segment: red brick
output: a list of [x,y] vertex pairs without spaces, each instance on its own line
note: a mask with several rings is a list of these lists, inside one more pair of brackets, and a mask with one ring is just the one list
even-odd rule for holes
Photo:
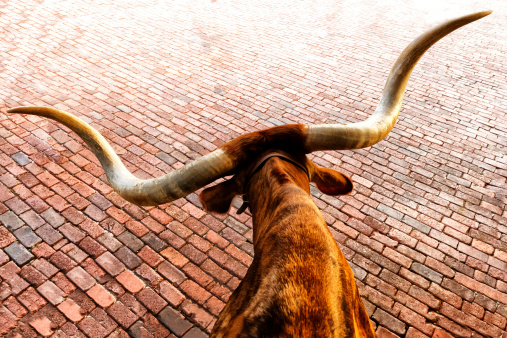
[[118,325],[104,310],[100,308],[95,308],[90,314],[105,330],[107,334],[111,333],[112,331],[118,327]]
[[157,271],[171,282],[176,285],[178,285],[186,279],[186,277],[184,273],[173,265],[166,261],[164,261],[158,266]]
[[184,266],[189,260],[184,256],[169,246],[168,248],[167,248],[160,252],[160,254],[170,261],[171,263],[180,268]]
[[107,336],[107,330],[94,318],[90,316],[86,317],[82,321],[77,324],[80,330],[90,337],[95,337],[102,338]]
[[430,286],[430,282],[424,278],[419,275],[412,272],[403,268],[400,271],[400,276],[412,282],[420,287],[424,289],[426,289]]
[[212,230],[211,230],[206,233],[205,238],[216,245],[221,249],[225,249],[229,244],[229,242]]
[[[32,192],[42,199],[43,200],[45,200],[50,197],[55,195],[55,193],[43,185],[41,184],[31,188]],[[45,183],[47,182],[43,181],[44,184],[47,184]]]
[[32,253],[36,256],[40,258],[40,257],[44,257],[47,258],[51,256],[55,251],[55,250],[45,243],[39,243],[37,246],[32,249]]
[[156,220],[161,223],[161,224],[166,225],[173,220],[168,214],[161,210],[157,208],[153,208],[155,209],[150,210],[149,214]]
[[49,207],[49,205],[42,200],[39,196],[32,196],[25,200],[25,201],[33,210],[39,214],[48,209]]
[[125,270],[116,277],[116,278],[129,292],[136,293],[143,289],[145,287],[143,282],[137,277],[129,270]]
[[213,296],[207,300],[204,306],[205,308],[209,310],[212,315],[217,316],[218,316],[225,306],[225,303],[221,301],[217,298]]
[[232,276],[230,273],[223,269],[211,260],[207,259],[201,266],[201,270],[202,269],[209,274],[215,278],[221,283],[226,283],[230,280]]
[[201,237],[196,235],[192,235],[187,239],[188,243],[193,245],[194,246],[199,250],[204,253],[208,251],[212,246],[212,243],[209,242]]
[[447,277],[451,278],[454,277],[455,272],[445,264],[431,257],[427,257],[424,264],[430,268],[442,274]]
[[153,287],[159,284],[163,279],[158,273],[146,264],[143,263],[135,270],[136,274],[143,278],[147,284]]
[[8,309],[3,306],[0,306],[0,334],[4,334],[8,333],[11,329],[15,327],[17,323],[15,315],[11,313]]
[[26,315],[29,312],[12,296],[11,296],[3,302],[3,304],[11,313],[15,315],[17,319],[18,319]]
[[149,332],[151,332],[154,337],[165,337],[169,336],[170,332],[165,328],[165,326],[160,323],[157,318],[156,318],[152,315],[148,313],[143,316],[143,327]]
[[178,249],[185,245],[186,243],[184,240],[169,230],[166,230],[159,234],[159,238],[163,240],[169,244],[171,246],[176,249]]
[[69,279],[81,289],[85,291],[91,288],[96,282],[94,278],[87,272],[81,267],[78,266],[68,272],[66,275]]
[[205,287],[214,279],[205,273],[198,267],[191,263],[187,263],[182,270],[191,278],[202,286]]
[[120,283],[119,283],[115,280],[111,279],[105,284],[104,285],[105,288],[117,298],[118,298],[124,295],[125,294],[125,290]]
[[116,276],[120,273],[125,269],[125,266],[113,255],[109,252],[105,252],[97,258],[96,257],[96,262],[103,268],[112,276]]
[[211,294],[194,282],[190,280],[185,280],[180,286],[181,290],[191,298],[195,301],[200,304],[204,304],[207,299],[211,296]]
[[94,239],[95,239],[104,233],[104,229],[101,227],[95,222],[90,220],[91,219],[87,219],[85,220],[79,224],[80,229],[84,230],[87,233]]
[[4,248],[6,247],[15,241],[16,241],[16,239],[4,226],[0,226],[0,248]]
[[152,313],[157,314],[168,304],[164,299],[159,296],[156,292],[149,288],[145,288],[136,295],[136,298],[148,308]]
[[392,249],[388,247],[386,247],[383,252],[384,256],[401,265],[408,269],[411,265],[413,260],[409,258]]
[[106,210],[106,213],[122,224],[126,223],[130,218],[129,216],[119,209],[115,207],[110,207],[110,208]]
[[225,251],[231,255],[239,261],[246,266],[250,266],[250,265],[254,259],[243,251],[238,249],[238,248],[233,245],[229,245],[226,249]]
[[433,338],[454,338],[451,335],[440,328],[436,328],[434,333],[432,337]]
[[[220,221],[218,219],[211,215],[206,215],[200,220],[204,223],[211,229],[217,233],[219,233],[224,229],[225,225]],[[217,216],[219,215],[214,215]]]
[[33,196],[33,194],[26,186],[22,185],[17,185],[12,189],[13,191],[16,195],[17,196],[24,201],[26,201],[26,199],[32,196]]
[[76,288],[73,283],[72,283],[66,278],[64,274],[59,272],[52,279],[52,280],[55,284],[57,286],[63,291],[65,296],[66,296],[75,291],[77,289]]
[[461,310],[465,313],[471,314],[481,319],[483,318],[485,312],[483,307],[475,303],[471,303],[464,301]]
[[45,200],[46,202],[56,210],[60,212],[61,212],[70,206],[63,198],[58,195],[53,195]]
[[125,227],[131,232],[138,237],[141,237],[150,231],[144,226],[144,225],[139,222],[132,220],[129,221],[125,223]]
[[[85,217],[80,211],[73,207],[70,207],[66,209],[61,213],[68,221],[75,225],[78,225],[85,220]],[[85,236],[80,235],[83,237],[74,239],[72,239],[68,237],[70,241],[77,242],[83,238]]]
[[209,228],[205,226],[202,222],[192,217],[190,217],[184,221],[184,225],[194,232],[195,233],[200,236],[202,236],[209,231]]
[[89,254],[90,255],[94,257],[98,257],[99,256],[107,250],[101,245],[93,239],[88,236],[79,242],[79,247]]
[[54,185],[59,182],[59,180],[48,172],[44,172],[38,175],[37,174],[37,179],[45,185],[49,187],[53,186]]
[[377,337],[380,338],[398,338],[399,336],[393,333],[387,329],[383,327],[379,326],[376,332]]
[[47,303],[39,294],[34,288],[30,287],[25,291],[21,294],[19,295],[17,299],[32,313],[36,312],[43,306],[47,304]]
[[166,281],[162,281],[159,285],[159,294],[170,303],[173,307],[177,308],[186,298],[178,289],[168,282]]
[[105,219],[107,216],[105,213],[93,204],[90,204],[89,206],[84,209],[84,211],[82,212],[95,221],[99,222]]
[[146,225],[147,228],[153,232],[153,233],[158,234],[165,230],[166,229],[164,225],[163,225],[158,221],[150,217],[146,217],[142,219],[142,223]]
[[142,258],[149,265],[154,268],[158,266],[163,260],[163,258],[156,252],[148,246],[145,246],[138,252],[138,256]]
[[51,322],[47,317],[37,317],[29,321],[29,323],[37,332],[43,336],[50,336],[53,332]]
[[394,333],[400,334],[404,334],[406,331],[406,326],[405,324],[381,309],[377,308],[375,312],[372,317],[379,323],[377,324],[383,325],[390,328],[390,330],[394,331]]
[[403,307],[400,312],[398,318],[416,328],[424,333],[429,336],[431,336],[434,330],[433,325],[426,322],[426,318],[407,308]]
[[76,266],[76,262],[75,262],[66,255],[60,251],[58,251],[50,257],[50,262],[60,269],[61,270],[68,271],[71,269]]
[[364,280],[362,281],[366,284],[385,294],[390,296],[394,296],[397,292],[397,288],[391,285],[371,274],[368,274]]
[[0,251],[0,266],[6,263],[10,258],[1,250]]
[[77,193],[74,193],[67,197],[66,198],[68,202],[74,207],[81,211],[91,204],[90,203],[90,202],[86,200],[86,199],[82,197]]
[[107,313],[115,319],[123,328],[128,329],[139,317],[136,315],[120,302],[116,302],[111,306],[107,309]]
[[61,303],[64,299],[64,292],[57,286],[52,282],[51,281],[47,281],[41,285],[37,288],[37,291],[42,295],[51,303],[56,306],[57,305]]
[[196,304],[191,302],[190,300],[185,300],[181,306],[181,307],[184,313],[188,316],[192,318],[202,327],[206,327],[212,322],[213,318],[208,312],[201,307]]
[[412,327],[410,327],[407,331],[406,337],[409,338],[426,338],[429,336],[427,336],[418,330]]
[[135,314],[138,316],[143,316],[146,314],[147,310],[136,298],[135,296],[129,293],[125,293],[125,294],[118,299],[118,300]]
[[81,313],[81,309],[72,299],[68,299],[58,305],[58,309],[69,319],[74,322],[78,322],[84,317]]
[[48,278],[45,276],[40,272],[32,266],[26,266],[21,269],[19,275],[33,286],[38,286],[45,282]]
[[488,323],[496,326],[500,328],[501,329],[505,329],[507,322],[507,318],[497,313],[494,314],[488,311],[485,315],[484,320],[484,321]]
[[106,275],[106,272],[97,265],[96,261],[90,258],[87,258],[81,265],[86,271],[88,273],[97,280],[99,281],[103,280]]
[[97,284],[87,291],[88,296],[89,296],[100,306],[104,308],[108,307],[109,306],[113,303],[115,302],[115,298],[107,291],[106,291],[102,285],[98,284]]

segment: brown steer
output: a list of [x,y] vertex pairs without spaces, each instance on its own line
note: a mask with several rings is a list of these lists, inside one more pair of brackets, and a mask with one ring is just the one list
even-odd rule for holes
[[201,199],[205,208],[210,211],[227,212],[233,197],[241,193],[248,199],[253,217],[255,258],[244,279],[222,311],[212,332],[213,336],[248,337],[252,336],[353,337],[372,337],[374,333],[358,293],[352,272],[339,248],[330,233],[322,216],[309,196],[309,182],[314,182],[322,192],[330,195],[345,194],[351,191],[352,183],[349,178],[333,170],[316,167],[304,154],[319,150],[356,149],[371,146],[386,137],[394,125],[398,115],[409,76],[418,60],[431,45],[457,28],[488,15],[490,11],[472,14],[443,23],[414,40],[402,53],[393,66],[379,104],[374,114],[366,121],[345,125],[287,125],[240,136],[211,153],[164,176],[146,180],[138,179],[128,171],[110,145],[94,128],[71,114],[51,108],[39,107],[18,107],[8,112],[45,116],[61,122],[82,137],[99,160],[113,189],[124,198],[139,205],[156,205],[173,201],[207,185],[218,178],[234,174],[233,178],[203,191]]
[[237,174],[233,179],[204,190],[200,197],[204,207],[210,211],[223,212],[228,210],[233,197],[244,192],[251,209],[253,220],[254,259],[246,275],[227,303],[212,331],[212,337],[375,337],[374,332],[356,286],[353,273],[345,258],[328,229],[323,217],[310,197],[310,181],[314,182],[322,192],[333,195],[350,193],[353,184],[350,179],[336,171],[317,167],[301,153],[276,153],[268,152],[268,156],[261,157],[260,161],[243,172]]

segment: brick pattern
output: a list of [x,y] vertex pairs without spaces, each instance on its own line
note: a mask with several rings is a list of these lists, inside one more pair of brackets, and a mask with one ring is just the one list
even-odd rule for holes
[[[251,220],[248,214],[236,215],[237,202],[228,216],[209,215],[202,211],[196,193],[166,205],[144,209],[126,202],[110,189],[100,165],[87,147],[68,129],[43,118],[6,115],[6,108],[22,105],[48,105],[71,112],[98,128],[114,147],[130,170],[140,177],[157,177],[213,150],[237,135],[286,123],[346,123],[365,119],[374,109],[390,67],[406,43],[439,21],[484,8],[483,2],[471,0],[403,4],[396,0],[238,2],[207,0],[188,2],[62,1],[40,4],[24,0],[1,4],[0,141],[0,335],[31,337],[35,335],[201,337],[209,333],[218,315],[250,265],[253,254]],[[341,169],[356,182],[353,194],[338,198],[326,196],[312,188],[314,198],[353,269],[363,299],[380,337],[507,337],[507,162],[506,145],[507,69],[503,57],[507,52],[505,22],[507,7],[503,1],[491,1],[493,15],[456,32],[432,48],[413,72],[399,121],[387,139],[368,149],[338,152],[318,152],[310,156],[319,165]]]

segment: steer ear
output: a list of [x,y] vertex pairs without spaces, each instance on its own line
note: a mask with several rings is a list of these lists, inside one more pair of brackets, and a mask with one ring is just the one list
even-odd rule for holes
[[205,210],[222,214],[228,212],[230,208],[233,198],[238,194],[239,188],[233,177],[232,179],[222,182],[214,186],[204,189],[200,194],[200,200]]
[[344,195],[348,194],[352,191],[353,187],[353,183],[351,179],[347,176],[335,170],[321,167],[314,166],[311,181],[315,183],[320,191],[328,195]]

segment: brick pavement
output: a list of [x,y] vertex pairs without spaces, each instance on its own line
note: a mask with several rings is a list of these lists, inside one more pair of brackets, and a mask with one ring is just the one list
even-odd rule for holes
[[204,337],[252,261],[251,222],[249,215],[209,215],[201,210],[196,194],[156,208],[141,208],[127,203],[111,190],[96,159],[81,141],[66,128],[41,118],[5,115],[6,106],[46,105],[72,112],[97,127],[112,144],[131,171],[140,177],[158,176],[211,151],[237,135],[285,123],[354,122],[372,113],[391,65],[408,42],[437,22],[470,12],[493,8],[494,14],[456,32],[432,48],[414,70],[398,123],[387,139],[370,148],[356,151],[314,153],[313,160],[320,165],[342,169],[355,180],[355,191],[350,196],[335,198],[312,191],[316,202],[355,272],[358,286],[380,337],[507,337],[507,196],[506,107],[507,4],[503,1],[458,0],[414,2],[360,0],[274,1],[142,1],[16,1],[0,3],[0,101],[0,335],[13,336],[152,336]]

